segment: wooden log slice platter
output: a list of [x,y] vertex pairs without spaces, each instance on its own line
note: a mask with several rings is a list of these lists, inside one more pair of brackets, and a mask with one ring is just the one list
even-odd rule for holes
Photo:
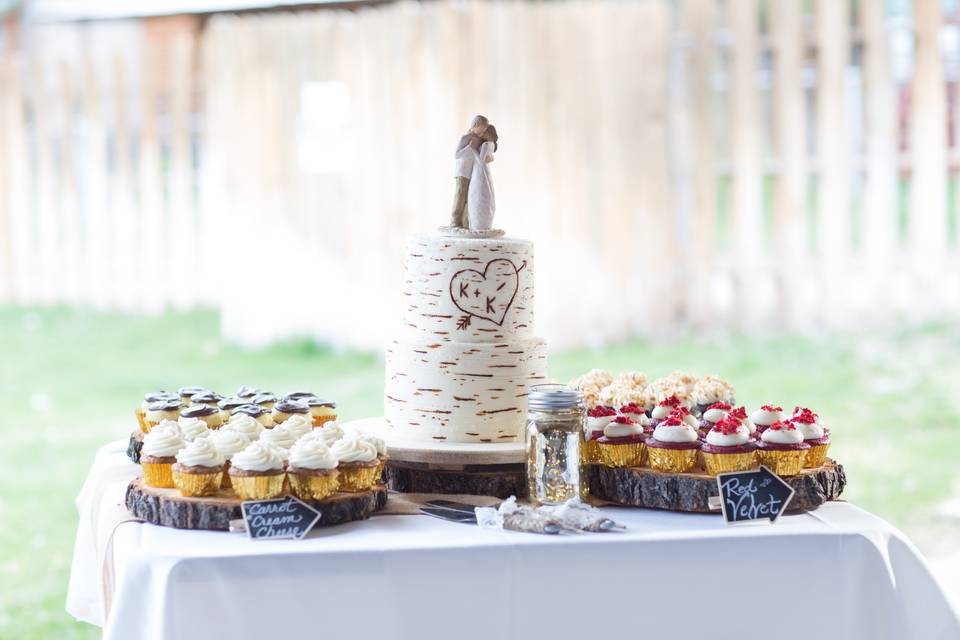
[[137,428],[130,436],[126,453],[127,455],[134,463],[139,464],[140,454],[143,444],[143,438],[145,434]]
[[[589,473],[591,495],[604,500],[625,505],[678,511],[720,513],[719,509],[710,509],[709,499],[719,495],[716,478],[702,472],[671,474],[657,472],[647,468],[612,468],[594,464]],[[800,474],[782,478],[796,490],[786,512],[803,512],[815,509],[828,501],[838,500],[846,484],[846,478],[843,466],[829,459],[821,468],[803,470]]]
[[394,491],[405,493],[429,493],[491,496],[503,499],[513,496],[523,497],[526,493],[526,479],[525,466],[521,464],[487,465],[477,466],[465,465],[458,468],[452,468],[421,463],[395,461],[391,459],[387,462],[385,474],[387,487]]
[[[133,515],[153,524],[185,529],[229,530],[230,521],[242,518],[241,502],[230,489],[222,490],[218,495],[209,497],[184,497],[175,489],[165,489],[146,486],[139,476],[128,485],[125,501],[126,506]],[[316,526],[330,526],[364,519],[387,506],[387,488],[377,484],[371,491],[359,493],[338,493],[322,501],[304,500],[322,514]]]

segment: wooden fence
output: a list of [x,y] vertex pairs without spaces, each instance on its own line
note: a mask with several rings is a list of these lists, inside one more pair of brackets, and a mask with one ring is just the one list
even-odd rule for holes
[[852,327],[942,317],[960,309],[956,173],[957,56],[941,48],[939,33],[959,29],[937,0],[917,0],[908,16],[886,16],[882,0],[804,2],[799,0],[570,1],[558,2],[402,2],[353,11],[321,10],[22,27],[0,55],[0,298],[28,303],[66,302],[135,310],[202,304],[220,308],[225,335],[252,344],[298,333],[345,345],[379,346],[396,323],[403,236],[444,222],[452,192],[452,144],[475,112],[490,114],[502,136],[494,168],[499,226],[537,241],[538,329],[555,345],[592,344],[636,333],[657,334],[680,327],[727,329]]

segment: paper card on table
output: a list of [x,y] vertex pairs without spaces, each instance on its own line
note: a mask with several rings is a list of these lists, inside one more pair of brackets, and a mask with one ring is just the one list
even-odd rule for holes
[[763,465],[758,469],[749,471],[722,473],[716,477],[720,494],[720,504],[726,523],[732,523],[751,520],[768,519],[773,523],[784,512],[795,492],[791,486]]
[[279,539],[288,538],[301,539],[307,534],[321,517],[321,513],[291,495],[282,498],[267,500],[242,502],[241,507],[248,536],[253,539]]

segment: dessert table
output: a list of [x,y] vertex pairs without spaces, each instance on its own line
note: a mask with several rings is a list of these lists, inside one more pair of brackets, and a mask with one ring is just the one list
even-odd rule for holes
[[125,440],[102,447],[77,502],[80,517],[66,610],[80,620],[103,626],[106,640],[295,637],[313,629],[319,637],[437,639],[649,636],[737,638],[773,633],[777,638],[960,638],[960,621],[911,542],[884,520],[845,502],[831,502],[808,514],[783,516],[776,524],[725,525],[720,516],[605,507],[609,515],[629,528],[622,533],[551,536],[487,530],[421,516],[387,515],[311,532],[304,540],[251,541],[244,534],[173,529],[132,521],[122,506],[125,486],[139,471],[125,456]]

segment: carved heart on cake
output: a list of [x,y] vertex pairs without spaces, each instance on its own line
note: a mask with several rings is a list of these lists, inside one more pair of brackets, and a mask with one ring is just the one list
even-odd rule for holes
[[518,269],[510,260],[500,258],[489,261],[482,272],[474,269],[466,269],[455,273],[450,282],[450,295],[455,305],[467,315],[466,322],[461,321],[462,327],[468,326],[470,316],[488,320],[502,326],[506,315],[513,302],[519,287],[519,273],[525,264]]

